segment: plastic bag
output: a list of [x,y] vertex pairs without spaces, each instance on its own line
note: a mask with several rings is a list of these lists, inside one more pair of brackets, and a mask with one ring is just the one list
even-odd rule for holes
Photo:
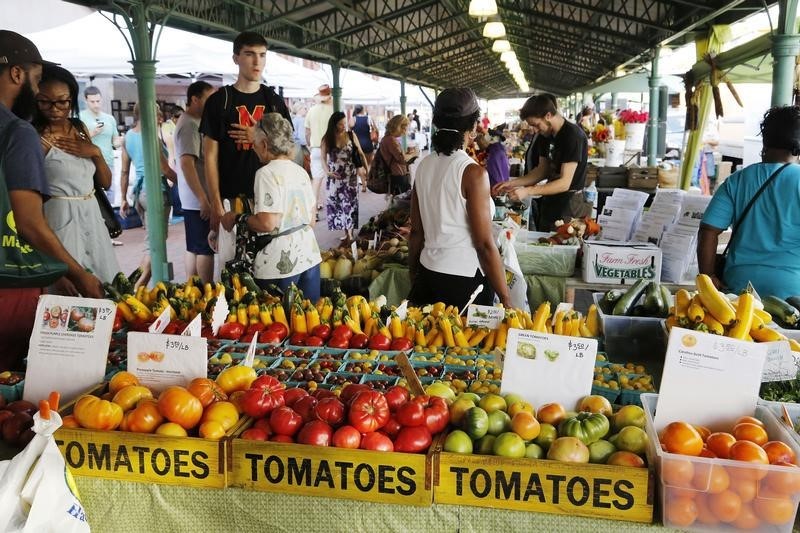
[[498,230],[496,240],[504,264],[507,284],[509,291],[511,303],[515,308],[522,309],[528,309],[527,298],[527,284],[522,273],[514,246],[515,238],[515,232],[518,227],[514,222],[507,219],[502,226],[495,225],[495,229]]
[[40,411],[34,415],[33,430],[36,434],[28,445],[12,459],[0,462],[0,513],[0,532],[40,533],[44,532],[77,533],[89,532],[90,528],[71,475],[52,435],[63,424],[57,410],[58,395],[51,395],[51,402],[40,401]]
[[[215,256],[214,275],[214,279],[220,279],[220,275],[227,262],[233,259],[235,255],[236,235],[235,225],[232,231],[226,231],[220,223],[217,234],[217,247]],[[223,207],[226,212],[231,209],[229,200],[225,199],[223,202]]]

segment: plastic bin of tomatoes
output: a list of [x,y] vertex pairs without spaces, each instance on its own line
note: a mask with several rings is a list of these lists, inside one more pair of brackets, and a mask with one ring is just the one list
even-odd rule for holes
[[642,401],[647,417],[647,429],[650,440],[648,456],[656,465],[659,476],[664,526],[693,530],[763,530],[792,532],[800,495],[800,469],[796,465],[800,446],[766,406],[758,405],[753,416],[742,416],[726,431],[712,432],[706,428],[692,425],[687,421],[673,421],[657,435],[653,423],[658,394],[642,394]]

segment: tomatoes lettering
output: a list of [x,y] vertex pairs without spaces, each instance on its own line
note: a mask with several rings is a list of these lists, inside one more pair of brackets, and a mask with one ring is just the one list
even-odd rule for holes
[[375,432],[386,424],[390,416],[389,409],[386,399],[381,393],[374,391],[362,391],[353,398],[350,404],[350,411],[348,417],[349,423],[362,433]]
[[269,417],[269,427],[277,434],[289,436],[294,436],[299,430],[303,423],[302,417],[292,409],[286,406],[280,406],[272,411]]
[[333,435],[333,430],[330,425],[320,420],[313,420],[304,425],[297,436],[297,443],[304,444],[322,446],[330,446]]

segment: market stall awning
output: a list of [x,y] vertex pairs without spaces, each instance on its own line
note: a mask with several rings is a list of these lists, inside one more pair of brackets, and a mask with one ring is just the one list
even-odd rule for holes
[[[430,87],[471,86],[484,98],[519,95],[516,83],[491,48],[493,41],[481,35],[485,21],[467,15],[469,0],[277,0],[268,2],[252,0],[189,0],[178,2],[167,0],[70,0],[78,4],[99,9],[126,9],[133,5],[145,5],[152,20],[166,19],[166,25],[229,40],[241,31],[250,30],[264,34],[274,50],[301,57],[337,63],[346,67]],[[658,44],[687,37],[709,24],[735,21],[763,8],[761,0],[704,0],[574,0],[560,1],[498,0],[499,15],[527,79],[533,89],[565,95],[612,72],[620,64],[645,64],[648,50]]]
[[[722,53],[715,57],[715,62],[718,68],[725,72],[729,80],[736,83],[772,83],[772,67],[773,61],[771,57],[772,38],[768,33],[757,38]],[[701,60],[693,65],[691,72],[695,80],[709,77],[711,66],[707,61]]]
[[[600,95],[608,93],[641,93],[649,91],[649,72],[636,72],[619,77],[603,83],[588,86],[584,91],[595,94]],[[683,91],[683,84],[681,78],[670,75],[665,76],[660,76],[660,84],[668,87],[671,92],[679,92]]]

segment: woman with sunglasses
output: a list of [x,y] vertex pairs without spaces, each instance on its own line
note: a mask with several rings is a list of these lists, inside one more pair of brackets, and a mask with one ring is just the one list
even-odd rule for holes
[[[81,265],[95,274],[104,282],[110,282],[120,269],[94,191],[97,185],[106,189],[110,187],[112,174],[99,148],[91,142],[88,130],[78,117],[78,83],[70,72],[58,66],[45,66],[40,84],[33,124],[39,133],[45,156],[45,167],[49,188],[50,198],[44,205],[44,212],[49,224],[64,246]],[[75,288],[68,285],[59,287],[58,291],[77,295]]]

